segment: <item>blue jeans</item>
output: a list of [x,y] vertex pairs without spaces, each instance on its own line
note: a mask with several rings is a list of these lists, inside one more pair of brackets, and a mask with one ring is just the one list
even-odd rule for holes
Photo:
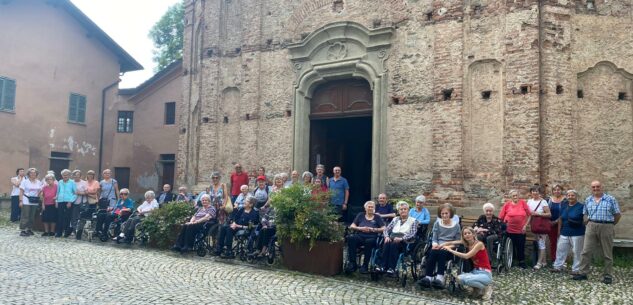
[[10,221],[15,222],[20,220],[21,212],[21,210],[19,206],[19,196],[11,196],[11,208]]
[[490,272],[478,269],[474,269],[471,273],[465,273],[458,276],[459,280],[461,281],[463,285],[472,287],[482,289],[489,285],[492,281],[492,276]]

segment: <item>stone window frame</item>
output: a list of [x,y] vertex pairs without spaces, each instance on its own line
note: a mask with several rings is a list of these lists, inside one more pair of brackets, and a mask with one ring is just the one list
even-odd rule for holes
[[[385,66],[395,29],[391,27],[384,27],[371,30],[360,24],[353,22],[346,21],[328,24],[316,30],[299,42],[288,45],[289,56],[295,71],[293,102],[294,125],[293,132],[293,168],[302,171],[309,170],[310,108],[310,102],[315,88],[324,83],[337,79],[360,78],[365,79],[369,84],[373,94],[372,133],[372,163],[371,192],[373,197],[383,192],[387,181],[387,149],[388,145],[387,132],[387,123],[389,99],[387,95],[389,74]],[[328,52],[331,46],[337,46],[343,44],[354,44],[357,48],[353,50],[340,51],[335,54],[330,54],[324,59],[317,58],[318,52]]]

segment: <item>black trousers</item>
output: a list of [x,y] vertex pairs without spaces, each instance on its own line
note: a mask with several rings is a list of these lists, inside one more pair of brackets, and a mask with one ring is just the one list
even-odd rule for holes
[[507,233],[507,236],[512,240],[513,246],[513,252],[514,252],[519,263],[524,263],[525,261],[525,252],[526,236],[525,234],[521,234]]
[[[74,206],[72,202],[71,203],[67,202],[58,202],[57,216],[56,227],[55,231],[57,237],[63,235],[61,234],[68,235],[73,231],[70,225],[70,219],[71,221]],[[68,204],[70,204],[70,208],[67,207]]]
[[204,227],[204,223],[197,223],[195,224],[183,225],[176,241],[175,247],[182,249],[193,249],[193,246],[195,239],[196,234]]
[[397,262],[399,254],[404,250],[406,243],[402,241],[397,243],[392,241],[383,245],[382,264],[384,269],[395,269]]
[[353,265],[357,264],[356,263],[357,251],[360,246],[364,246],[363,256],[363,261],[362,265],[366,267],[368,266],[372,251],[376,246],[376,236],[367,235],[363,234],[355,234],[348,236],[347,240],[348,252],[348,262]]
[[20,220],[21,212],[21,210],[19,206],[19,196],[11,196],[11,208],[10,221],[15,222]]
[[262,250],[264,246],[268,246],[272,238],[275,234],[276,232],[276,228],[274,227],[269,227],[267,228],[262,228],[259,232],[259,234],[257,238],[256,247],[257,250]]
[[446,268],[446,264],[447,260],[451,259],[453,255],[449,252],[445,250],[436,250],[434,249],[430,252],[428,261],[426,265],[425,274],[427,276],[432,276],[436,266],[437,266],[437,275],[444,275]]

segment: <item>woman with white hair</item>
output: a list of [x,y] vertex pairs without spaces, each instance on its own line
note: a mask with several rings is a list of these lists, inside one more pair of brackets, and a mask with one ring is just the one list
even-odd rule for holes
[[[499,239],[499,235],[501,234],[501,222],[499,218],[494,215],[495,207],[493,204],[488,202],[483,205],[484,214],[479,217],[474,224],[473,227],[477,235],[476,237],[481,241],[485,243],[485,247],[488,252],[488,256],[491,260],[494,257],[493,252],[493,246],[495,241]],[[493,265],[497,263],[494,261]]]
[[362,245],[364,246],[364,253],[363,262],[359,272],[364,274],[368,272],[368,267],[372,251],[377,246],[376,239],[380,233],[384,232],[385,224],[380,216],[375,213],[376,205],[374,201],[367,201],[364,205],[365,213],[362,212],[358,214],[352,223],[349,228],[353,234],[348,235],[347,239],[348,251],[348,264],[346,272],[354,272],[357,267],[356,261],[358,248]]
[[80,214],[83,207],[87,202],[86,192],[87,190],[87,182],[82,179],[81,171],[77,169],[77,170],[72,171],[71,176],[75,184],[76,188],[75,195],[76,193],[76,199],[73,204],[72,212],[72,216],[70,222],[70,226],[72,231],[76,232],[80,218]]
[[135,217],[130,217],[126,222],[122,224],[121,232],[118,239],[123,240],[127,242],[131,242],[134,235],[134,230],[137,224],[141,222],[144,217],[149,215],[152,211],[159,208],[159,204],[155,198],[156,196],[154,192],[149,189],[144,195],[144,201],[141,205],[137,207]]
[[38,206],[40,205],[41,201],[42,189],[44,185],[38,178],[39,171],[35,168],[29,168],[27,171],[27,179],[23,179],[20,185],[19,201],[20,200],[19,206],[21,209],[20,230],[21,230],[20,236],[24,237],[33,235],[32,229]]
[[398,217],[394,218],[384,230],[383,233],[384,239],[382,265],[382,269],[377,270],[380,271],[385,270],[389,276],[395,275],[395,270],[398,257],[401,252],[404,251],[406,243],[413,241],[416,235],[418,225],[417,221],[413,217],[409,217],[409,206],[407,202],[403,201],[399,201],[397,204]]
[[57,205],[58,209],[57,214],[57,221],[55,235],[58,238],[62,236],[67,237],[71,234],[72,230],[70,226],[70,220],[72,217],[73,204],[77,198],[75,181],[70,179],[71,171],[67,169],[61,170],[62,179],[57,182]]

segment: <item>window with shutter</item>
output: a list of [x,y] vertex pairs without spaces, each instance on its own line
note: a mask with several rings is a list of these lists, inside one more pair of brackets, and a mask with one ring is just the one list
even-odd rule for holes
[[15,80],[9,79],[4,77],[0,77],[0,110],[3,111],[11,111],[11,112],[15,110],[15,95],[16,85]]
[[86,97],[82,95],[71,93],[69,98],[69,102],[68,121],[74,123],[81,123],[81,124],[85,123],[86,99]]

